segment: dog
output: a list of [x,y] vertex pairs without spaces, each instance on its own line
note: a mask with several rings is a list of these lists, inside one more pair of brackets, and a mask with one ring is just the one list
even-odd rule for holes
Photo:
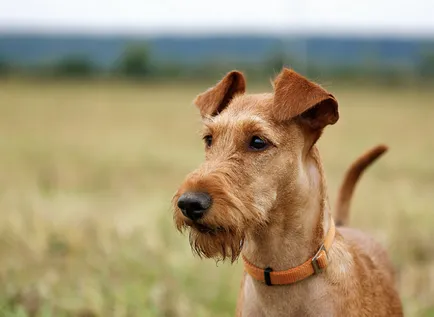
[[338,103],[334,96],[321,87],[292,70],[284,68],[273,82],[274,93],[246,94],[246,79],[241,72],[232,71],[213,87],[196,97],[194,102],[200,112],[204,126],[205,162],[188,176],[173,197],[174,221],[178,230],[188,230],[191,247],[194,253],[202,257],[234,261],[241,256],[244,263],[244,272],[236,310],[236,316],[402,316],[402,306],[394,284],[393,268],[384,249],[368,235],[355,229],[346,228],[350,199],[356,182],[363,170],[387,149],[380,146],[365,154],[350,167],[341,188],[334,220],[331,215],[324,172],[316,144],[326,126],[335,124],[339,120]]

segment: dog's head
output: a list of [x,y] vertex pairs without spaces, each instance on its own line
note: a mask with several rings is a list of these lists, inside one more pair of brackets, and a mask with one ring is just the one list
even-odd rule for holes
[[274,80],[274,94],[245,94],[245,80],[242,73],[235,71],[230,72],[216,85],[198,96],[194,101],[200,111],[204,123],[203,136],[205,147],[205,162],[187,177],[173,198],[175,223],[179,230],[189,229],[192,249],[201,256],[219,259],[230,258],[233,262],[240,253],[246,236],[269,224],[279,220],[275,215],[279,202],[294,204],[303,204],[312,181],[317,181],[312,173],[311,150],[326,125],[335,123],[338,119],[338,106],[334,97],[322,88],[291,70],[285,69]]

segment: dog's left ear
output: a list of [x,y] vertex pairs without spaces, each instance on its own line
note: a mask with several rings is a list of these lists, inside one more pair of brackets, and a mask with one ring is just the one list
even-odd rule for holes
[[235,95],[245,93],[246,85],[244,76],[241,72],[237,71],[231,71],[218,83],[213,87],[209,89],[203,93],[197,96],[194,102],[199,109],[202,117],[209,116],[214,116],[218,114],[225,109]]
[[295,71],[284,68],[274,81],[274,91],[273,114],[275,119],[279,121],[285,121],[294,118],[298,118],[304,124],[314,130],[321,130],[327,125],[336,123],[339,119],[338,104],[334,97],[321,87],[295,72]]

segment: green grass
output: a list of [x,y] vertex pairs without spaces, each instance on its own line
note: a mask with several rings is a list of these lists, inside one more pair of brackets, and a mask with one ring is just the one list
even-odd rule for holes
[[[0,316],[80,316],[233,316],[242,267],[239,262],[234,266],[192,257],[186,237],[179,234],[173,226],[170,202],[172,195],[187,173],[202,161],[202,144],[198,132],[200,125],[198,113],[191,103],[195,95],[207,88],[208,84],[160,84],[117,82],[37,82],[11,80],[0,83]],[[389,250],[399,274],[400,292],[405,305],[406,316],[432,316],[434,309],[434,145],[434,92],[427,89],[405,88],[396,89],[338,86],[328,85],[340,101],[341,120],[335,126],[329,127],[320,141],[332,203],[343,173],[352,160],[368,148],[381,142],[390,145],[390,152],[365,174],[357,189],[352,209],[352,225],[373,233]],[[272,88],[255,86],[250,90],[263,91]]]

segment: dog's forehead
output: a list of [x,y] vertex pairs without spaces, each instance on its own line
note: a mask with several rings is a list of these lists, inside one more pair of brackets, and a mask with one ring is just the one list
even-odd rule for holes
[[270,110],[272,99],[272,94],[251,94],[249,95],[240,95],[235,97],[224,111],[217,116],[206,118],[204,123],[216,126],[227,126],[243,125],[246,123],[254,123],[264,125],[268,125]]
[[248,111],[254,114],[264,115],[266,116],[269,112],[269,110],[273,101],[273,95],[270,93],[265,93],[261,94],[247,94],[239,95],[234,98],[229,105],[227,110],[235,112],[244,111],[244,112]]

